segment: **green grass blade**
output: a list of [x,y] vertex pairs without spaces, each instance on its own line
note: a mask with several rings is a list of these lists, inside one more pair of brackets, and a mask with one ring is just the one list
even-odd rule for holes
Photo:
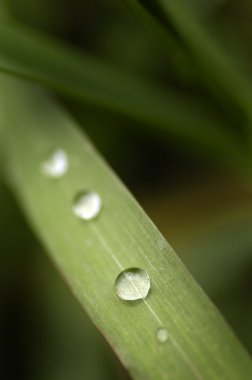
[[162,23],[157,21],[155,17],[147,10],[141,2],[134,0],[123,0],[126,4],[135,14],[140,16],[145,22],[149,26],[149,30],[153,30],[158,37],[161,42],[161,44],[165,44],[167,49],[169,50],[169,59],[178,73],[187,81],[189,76],[190,80],[194,71],[193,67],[193,63],[191,62],[190,58],[185,50],[183,45],[171,30],[171,33]]
[[207,80],[207,85],[211,87],[214,92],[218,94],[220,90],[224,92],[227,98],[233,101],[245,114],[251,120],[251,101],[252,91],[251,78],[248,74],[243,72],[239,66],[235,61],[216,40],[207,29],[199,18],[195,17],[189,4],[183,0],[179,0],[175,2],[170,0],[157,0],[164,12],[171,21],[186,43],[190,47],[193,54],[201,67],[209,75],[204,75],[204,79]]
[[[156,380],[167,380],[220,379],[224,380],[251,379],[252,373],[252,365],[249,357],[218,312],[189,274],[166,241],[125,188],[99,156],[86,137],[79,132],[74,121],[59,107],[38,90],[6,78],[1,78],[0,95],[0,118],[5,133],[7,156],[6,173],[14,194],[20,201],[35,230],[82,305],[98,328],[106,338],[124,365],[135,379]],[[133,303],[122,302],[115,294],[114,281],[121,270],[130,267],[139,267],[145,269],[151,278],[151,291],[146,300]],[[96,220],[85,222],[78,220],[72,212],[72,203],[77,193],[85,189],[96,190],[103,200],[103,207],[100,214]],[[39,171],[41,163],[53,149],[63,148],[70,158],[70,168],[65,177],[56,179],[48,178]],[[168,332],[168,340],[164,345],[157,342],[156,333],[159,327],[165,327]]]
[[[251,122],[251,101],[252,93],[251,76],[247,73],[243,72],[239,66],[235,61],[216,40],[206,27],[189,2],[182,0],[172,1],[174,0],[157,0],[149,6],[149,1],[132,0],[128,0],[129,2],[145,4],[148,9],[152,7],[162,14],[162,20],[159,19],[156,21],[162,24],[164,22],[163,17],[167,19],[175,29],[182,40],[190,50],[191,56],[197,64],[198,68],[198,77],[217,97],[223,100],[219,93],[221,93],[235,105],[242,110]],[[168,40],[170,40],[169,31],[168,32]],[[156,17],[153,13],[154,19]]]
[[153,133],[167,135],[180,141],[188,143],[199,149],[201,154],[209,155],[226,162],[239,166],[243,160],[239,151],[237,139],[219,118],[210,107],[199,100],[181,97],[172,90],[164,91],[127,73],[122,72],[87,55],[81,57],[56,43],[50,42],[32,31],[2,22],[0,26],[0,69],[39,82],[56,90],[75,97],[90,104],[112,110],[140,121],[150,128]]

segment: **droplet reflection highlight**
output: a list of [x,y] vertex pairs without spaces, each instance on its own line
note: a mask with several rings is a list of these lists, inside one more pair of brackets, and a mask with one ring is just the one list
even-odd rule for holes
[[73,203],[73,211],[75,215],[79,218],[83,220],[89,220],[93,219],[100,213],[102,205],[102,202],[100,197],[99,194],[93,191],[83,191],[76,196]]
[[67,154],[62,150],[60,149],[53,152],[50,157],[41,164],[41,170],[46,176],[54,178],[58,178],[61,177],[66,174],[67,171],[69,166],[69,162]]
[[117,277],[115,283],[115,287],[116,293],[121,300],[134,301],[146,298],[149,292],[150,288],[150,278],[146,271],[140,268],[133,267],[135,268],[130,268],[126,269],[120,273]]

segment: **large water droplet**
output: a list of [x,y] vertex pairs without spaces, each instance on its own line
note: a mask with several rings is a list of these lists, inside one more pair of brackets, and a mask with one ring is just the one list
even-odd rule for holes
[[150,288],[150,278],[146,271],[140,268],[128,268],[120,273],[116,279],[115,286],[116,292],[119,298],[129,301],[133,301],[146,298],[149,292]]
[[168,332],[164,327],[160,327],[160,329],[159,327],[156,333],[156,337],[157,339],[160,343],[166,343],[168,339],[169,335],[168,337]]
[[101,199],[98,193],[91,191],[84,191],[80,193],[79,193],[74,200],[73,207],[73,211],[75,215],[81,219],[86,220],[90,220],[96,217],[99,213],[101,209],[102,205]]
[[61,177],[67,172],[69,166],[68,157],[66,153],[62,150],[57,150],[52,153],[52,154],[46,161],[42,162],[41,167],[42,172],[47,176],[56,178]]

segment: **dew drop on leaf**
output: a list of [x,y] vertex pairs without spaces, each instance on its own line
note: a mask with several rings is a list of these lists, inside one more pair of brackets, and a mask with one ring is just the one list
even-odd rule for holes
[[73,204],[73,211],[76,216],[81,219],[85,220],[89,220],[93,219],[100,213],[102,205],[102,202],[100,197],[99,194],[93,191],[81,191],[75,198]]
[[133,301],[147,298],[150,288],[150,278],[146,271],[140,268],[133,267],[135,268],[129,268],[121,272],[117,277],[115,283],[115,287],[116,293],[120,299],[129,301]]
[[168,339],[168,331],[163,327],[161,327],[157,329],[156,336],[157,340],[161,343],[166,343]]
[[41,163],[41,170],[46,176],[54,178],[58,178],[61,177],[66,174],[67,171],[69,166],[68,157],[66,153],[62,150],[58,150],[54,151],[49,158]]

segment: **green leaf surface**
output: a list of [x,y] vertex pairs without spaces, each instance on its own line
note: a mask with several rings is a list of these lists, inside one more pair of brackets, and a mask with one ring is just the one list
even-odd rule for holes
[[[1,78],[0,95],[0,122],[4,127],[7,156],[6,177],[15,195],[20,201],[31,223],[76,296],[91,318],[110,344],[124,365],[135,379],[156,380],[220,379],[224,380],[251,379],[252,373],[251,360],[231,331],[219,313],[187,271],[172,249],[129,193],[99,156],[86,137],[79,132],[75,122],[59,107],[39,90],[7,78]],[[149,274],[151,281],[151,289],[147,299],[132,303],[117,298],[114,282],[121,270],[131,267],[143,268]],[[76,194],[85,189],[98,191],[103,203],[102,211],[95,220],[83,222],[74,215],[72,208]],[[62,178],[49,178],[41,173],[41,163],[54,149],[63,149],[68,155],[71,164],[68,173]],[[157,340],[156,333],[161,326],[168,331],[168,341],[162,344]]]
[[244,166],[246,159],[241,151],[237,138],[214,110],[202,100],[182,96],[171,89],[163,90],[135,76],[112,67],[108,64],[87,55],[79,56],[58,43],[54,43],[42,37],[33,31],[10,23],[2,22],[0,26],[0,70],[21,76],[40,83],[63,93],[74,97],[89,104],[108,109],[127,116],[144,123],[153,133],[174,138],[179,141],[189,143],[194,149],[198,149],[202,155],[207,155],[223,162],[236,166]]

